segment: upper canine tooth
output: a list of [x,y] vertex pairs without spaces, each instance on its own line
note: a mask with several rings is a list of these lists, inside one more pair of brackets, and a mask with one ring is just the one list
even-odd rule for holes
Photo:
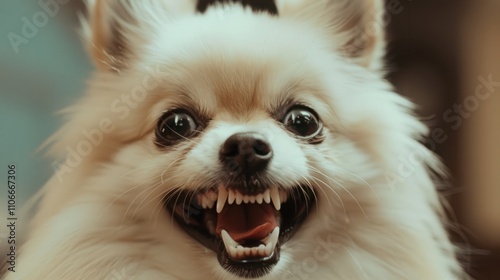
[[281,206],[281,202],[278,188],[277,187],[273,187],[270,189],[270,193],[271,199],[276,210],[280,210]]
[[227,189],[224,187],[219,187],[218,197],[217,202],[217,206],[216,210],[219,214],[222,210],[226,202],[228,195]]
[[229,189],[228,192],[228,202],[229,204],[233,204],[233,201],[234,203],[236,197],[235,192],[235,190],[231,189]]

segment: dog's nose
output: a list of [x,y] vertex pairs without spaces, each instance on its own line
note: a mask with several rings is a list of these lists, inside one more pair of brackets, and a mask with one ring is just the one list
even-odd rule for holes
[[230,169],[230,172],[240,172],[247,177],[254,175],[267,167],[273,155],[273,153],[270,145],[261,134],[253,132],[248,132],[246,133],[237,133],[229,137],[222,146],[219,152],[221,162],[226,165],[226,167]]

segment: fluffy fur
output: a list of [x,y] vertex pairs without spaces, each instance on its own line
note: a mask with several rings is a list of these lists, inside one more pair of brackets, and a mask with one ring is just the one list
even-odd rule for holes
[[[316,190],[317,206],[293,238],[282,246],[281,259],[271,272],[260,279],[460,279],[461,270],[442,224],[442,209],[430,174],[441,174],[443,169],[438,159],[418,141],[428,130],[412,114],[413,105],[395,92],[384,79],[382,68],[383,47],[382,0],[314,0],[276,1],[279,17],[256,13],[235,3],[211,8],[204,14],[195,14],[195,1],[177,0],[115,1],[90,1],[90,18],[85,28],[89,49],[98,67],[84,98],[67,110],[68,121],[51,139],[51,152],[57,160],[55,175],[42,190],[43,197],[28,238],[20,252],[18,272],[6,274],[5,279],[241,279],[221,268],[214,252],[207,249],[180,229],[162,205],[164,195],[176,187],[193,190],[213,180],[218,169],[217,152],[223,141],[235,132],[261,131],[274,148],[274,157],[269,170],[273,180],[284,186],[305,181]],[[210,123],[199,136],[165,151],[154,145],[154,130],[162,112],[175,107],[190,107],[210,117]],[[324,124],[325,140],[319,145],[306,144],[296,140],[271,117],[273,110],[290,100],[306,104],[317,112]]]

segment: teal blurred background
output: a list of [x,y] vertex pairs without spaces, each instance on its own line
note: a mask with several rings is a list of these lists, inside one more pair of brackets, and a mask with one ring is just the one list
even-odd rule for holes
[[[77,13],[82,8],[78,1],[70,1],[66,4],[44,6],[39,3],[59,3],[56,1],[0,1],[0,167],[1,189],[4,193],[5,178],[7,171],[7,164],[17,164],[17,180],[18,205],[22,203],[47,180],[53,171],[49,159],[43,157],[43,152],[36,153],[36,150],[46,138],[57,130],[63,120],[54,114],[70,104],[83,93],[85,82],[92,68],[82,46]],[[0,201],[6,198],[3,192],[0,196]]]

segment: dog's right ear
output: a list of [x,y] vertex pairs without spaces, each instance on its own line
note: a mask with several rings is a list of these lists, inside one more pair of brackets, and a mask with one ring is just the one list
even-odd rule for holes
[[172,19],[177,16],[188,13],[194,13],[196,2],[195,0],[176,0],[172,1],[150,0],[86,0],[88,11],[88,16],[86,20],[83,20],[83,30],[87,43],[87,48],[99,69],[106,71],[117,71],[128,66],[129,60],[134,58],[137,49],[144,45],[152,35],[152,31],[160,19],[164,22],[167,19]]

